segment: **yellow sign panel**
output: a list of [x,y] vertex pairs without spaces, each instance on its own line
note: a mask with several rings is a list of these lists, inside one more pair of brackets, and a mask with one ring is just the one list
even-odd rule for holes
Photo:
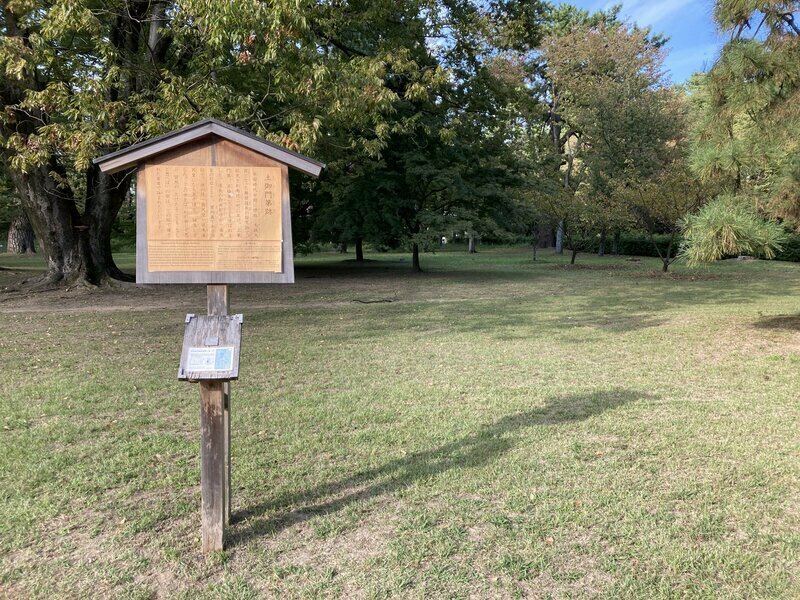
[[281,168],[274,167],[148,166],[145,170],[147,205],[147,237],[148,271],[255,271],[282,272]]

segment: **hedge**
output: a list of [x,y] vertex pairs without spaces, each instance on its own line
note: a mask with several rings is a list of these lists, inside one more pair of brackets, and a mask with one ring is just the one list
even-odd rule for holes
[[[619,253],[624,255],[659,257],[649,237],[643,234],[627,233],[621,235]],[[781,252],[776,255],[775,260],[794,262],[800,262],[800,234],[789,234]],[[579,252],[595,253],[599,252],[599,236],[594,236],[575,240]],[[654,237],[663,254],[666,254],[669,238],[667,234],[658,234]],[[606,241],[606,254],[611,254],[613,249],[613,237],[609,236]],[[676,238],[672,251],[673,256],[680,247],[681,238]]]
[[[644,234],[624,233],[620,235],[619,246],[619,254],[626,255],[659,257],[650,238]],[[586,238],[575,239],[578,252],[596,253],[599,251],[600,239],[598,235]],[[669,236],[665,234],[658,234],[654,236],[656,243],[661,250],[662,254],[666,254],[669,243]],[[606,254],[611,254],[613,250],[613,236],[609,235],[606,239],[605,250]],[[670,253],[674,256],[679,247],[680,238],[676,238]]]

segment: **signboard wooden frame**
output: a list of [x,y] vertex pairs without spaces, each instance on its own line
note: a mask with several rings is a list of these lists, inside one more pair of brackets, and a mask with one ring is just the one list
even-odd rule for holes
[[[214,119],[207,119],[184,128],[101,157],[94,161],[105,174],[137,167],[136,199],[137,206],[136,283],[163,284],[294,283],[293,242],[292,237],[288,171],[290,167],[315,177],[320,174],[324,164]],[[148,237],[147,224],[148,204],[147,171],[158,167],[198,167],[205,168],[226,167],[253,168],[270,167],[280,169],[281,247],[281,267],[279,272],[272,272],[268,269],[232,270],[151,270],[148,261]]]
[[[210,284],[233,283],[294,283],[294,273],[288,167],[240,147],[229,141],[211,138],[204,141],[191,143],[190,147],[181,147],[178,151],[155,157],[140,165],[137,170],[137,204],[136,283],[160,284],[167,283],[201,283]],[[280,169],[281,177],[280,201],[281,205],[282,268],[280,273],[261,271],[150,271],[148,261],[147,195],[148,196],[146,171],[157,166],[230,166],[275,167]]]
[[[230,380],[238,377],[242,315],[229,316],[228,283],[294,283],[294,273],[288,167],[318,177],[325,164],[214,119],[206,119],[189,126],[106,155],[93,161],[106,174],[137,168],[137,233],[136,283],[174,284],[186,283],[207,284],[208,317],[188,315],[178,378],[200,382],[201,476],[201,546],[204,553],[224,549],[224,529],[231,519],[231,399]],[[148,237],[148,173],[152,173],[155,187],[149,190],[157,218],[153,223],[158,236]],[[280,233],[276,233],[275,220],[269,216],[275,210],[274,173],[279,174]],[[254,270],[180,270],[207,264],[230,265]],[[158,268],[148,265],[150,239],[160,243]],[[279,242],[281,255],[279,270],[272,250]],[[192,179],[188,182],[181,179],[185,169]],[[252,214],[256,220],[243,218]]]

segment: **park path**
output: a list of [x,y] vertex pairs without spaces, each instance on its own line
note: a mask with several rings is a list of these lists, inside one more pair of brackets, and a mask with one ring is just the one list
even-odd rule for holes
[[[45,299],[35,297],[45,292],[41,292],[30,296],[3,299],[0,295],[0,314],[17,314],[21,313],[50,314],[140,312],[181,309],[187,311],[196,310],[198,305],[203,303],[201,292],[194,294],[185,294],[179,298],[166,299],[162,298],[131,302],[122,292],[117,295],[108,294],[88,299],[84,296],[79,299],[72,297],[49,298]],[[235,304],[235,311],[250,310],[308,308],[320,309],[377,304],[442,304],[496,300],[493,296],[472,296],[474,297],[422,298],[375,297],[364,297],[347,300],[315,301],[304,301],[301,297],[292,302],[255,302],[240,298]],[[107,304],[87,303],[99,299],[106,300]]]

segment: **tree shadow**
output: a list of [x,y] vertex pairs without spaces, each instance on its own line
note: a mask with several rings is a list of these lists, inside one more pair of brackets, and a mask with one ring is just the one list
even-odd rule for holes
[[[379,467],[363,470],[349,477],[294,493],[286,494],[233,514],[234,522],[244,522],[242,527],[232,529],[228,544],[231,548],[261,535],[273,534],[314,517],[334,513],[355,502],[395,492],[416,482],[451,470],[478,467],[495,460],[515,447],[521,440],[513,435],[531,427],[556,425],[583,420],[628,403],[643,399],[652,399],[652,395],[625,389],[612,389],[603,391],[563,395],[552,398],[543,407],[519,413],[511,414],[484,426],[474,433],[449,443],[392,460]],[[299,508],[289,508],[301,504]]]
[[800,315],[774,315],[776,316],[762,317],[756,320],[752,325],[758,329],[777,330],[800,331]]
[[479,334],[504,342],[531,340],[531,328],[535,326],[536,334],[547,336],[561,336],[568,340],[575,341],[574,331],[586,328],[613,333],[625,333],[663,326],[669,322],[668,318],[656,312],[632,308],[610,306],[603,309],[581,310],[577,309],[567,314],[553,314],[545,310],[535,313],[536,302],[526,297],[518,301],[478,299],[474,302],[450,303],[446,302],[438,303],[430,302],[409,308],[402,300],[383,309],[383,318],[369,320],[365,315],[357,332],[350,331],[330,334],[335,338],[338,334],[343,339],[375,337],[383,335],[393,321],[389,319],[389,310],[414,310],[413,328],[428,335]]

